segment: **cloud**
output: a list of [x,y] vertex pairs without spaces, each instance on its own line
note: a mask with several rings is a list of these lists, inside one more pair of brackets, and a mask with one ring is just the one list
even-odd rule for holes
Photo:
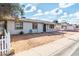
[[73,13],[74,14],[69,14],[65,12],[64,12],[62,16],[58,19],[60,23],[61,22],[64,20],[70,23],[76,23],[75,20],[76,22],[78,18],[79,20],[79,12]]
[[63,13],[62,9],[57,8],[50,11],[51,14],[57,16],[55,15],[59,15]]
[[71,6],[75,4],[73,3],[59,3],[59,8],[66,8]]
[[74,14],[69,14],[70,17],[74,16],[72,15]]
[[32,16],[40,16],[45,14],[41,11],[43,10],[38,9],[40,10],[37,10],[37,13]]
[[59,18],[63,19],[67,18],[69,16],[68,13],[64,12],[62,16]]
[[43,12],[42,13],[42,9],[41,11],[40,9],[36,11],[38,12],[31,17],[36,17],[38,19],[44,19],[42,20],[46,19],[50,20],[55,19],[57,19],[57,16],[63,13],[62,9],[56,8],[55,9]]
[[63,10],[61,9],[59,9],[58,15],[63,13]]
[[56,16],[62,14],[63,12],[63,10],[58,8],[55,8],[55,9],[48,11],[47,11],[43,14],[48,15],[48,14]]
[[58,20],[60,21],[58,22],[62,22],[63,20],[67,21],[69,17],[69,14],[65,12],[64,12],[62,16],[60,16]]
[[42,16],[44,14],[42,13],[38,13],[34,15],[32,16]]
[[74,18],[79,19],[79,11],[73,14]]
[[65,18],[66,17],[68,16],[68,13],[65,12],[63,13]]
[[55,15],[57,15],[58,12],[55,12],[59,9],[57,8],[56,8],[52,10],[51,9],[50,14]]
[[79,12],[75,12],[77,13],[74,13],[74,15],[79,16]]
[[47,15],[51,12],[49,11],[47,11],[43,14]]
[[75,19],[79,19],[79,12],[74,13],[70,14],[69,14],[65,12],[63,16],[64,17],[69,19],[70,20]]
[[[33,4],[30,4],[26,5],[24,9],[25,13],[30,12],[36,11],[37,10],[36,6],[32,5]],[[27,10],[28,7],[30,7],[30,10]]]
[[32,17],[29,19],[38,19],[36,17]]
[[69,14],[70,20],[69,18],[70,23],[77,24],[79,24],[79,11],[72,14]]
[[42,10],[38,9],[40,10],[37,10],[37,13],[42,13]]

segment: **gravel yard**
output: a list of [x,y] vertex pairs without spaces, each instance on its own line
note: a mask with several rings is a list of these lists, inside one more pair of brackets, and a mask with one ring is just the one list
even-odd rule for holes
[[15,53],[21,52],[27,50],[31,48],[33,48],[37,46],[45,44],[51,42],[58,40],[66,36],[72,35],[76,33],[78,32],[76,32],[64,31],[63,33],[59,32],[43,33],[39,33],[29,34],[19,35],[15,35],[11,36],[12,42],[11,40],[12,47],[15,51]]

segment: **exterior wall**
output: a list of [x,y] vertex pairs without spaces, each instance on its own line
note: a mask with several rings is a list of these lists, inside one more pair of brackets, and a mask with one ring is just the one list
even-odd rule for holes
[[38,33],[43,32],[43,24],[38,24],[38,29],[32,29],[32,23],[27,22],[23,22],[23,29],[20,30],[18,29],[19,30],[15,29],[15,22],[13,21],[8,21],[7,24],[7,30],[10,31],[11,34],[18,34],[22,31],[25,33],[23,34],[30,33],[30,30],[32,30],[32,33]]
[[57,31],[61,29],[61,25],[55,25],[54,27],[54,31]]
[[46,23],[46,32],[48,32],[48,25]]
[[13,21],[8,21],[7,24],[7,30],[10,31],[11,34],[18,34],[22,31],[23,31],[25,35],[25,33],[30,33],[30,31],[32,28],[32,23],[23,22],[23,29],[15,29],[15,22]]
[[11,34],[17,34],[21,31],[23,30],[16,30],[15,27],[15,22],[13,21],[7,21],[7,29],[10,33]]
[[43,32],[43,24],[38,24],[38,30],[39,34],[41,32]]
[[43,32],[43,24],[39,23],[38,22],[37,29],[32,29],[32,33],[39,33]]
[[75,30],[75,27],[73,26],[67,26],[67,30]]
[[32,33],[37,33],[38,31],[38,29],[32,29]]
[[[32,33],[38,33],[43,32],[43,24],[39,23],[38,24],[38,28],[36,29],[32,29],[32,23],[28,22],[23,22],[23,29],[15,29],[15,22],[13,21],[7,21],[7,30],[12,34],[18,34],[22,31],[25,33],[23,34],[30,33],[30,31],[31,29]],[[51,25],[46,25],[46,32],[52,32],[53,31],[53,27],[52,29],[48,27]]]
[[53,28],[49,28],[50,25],[46,25],[46,32],[53,32]]
[[30,30],[32,30],[32,23],[24,22],[23,23],[23,32],[26,33],[30,33]]

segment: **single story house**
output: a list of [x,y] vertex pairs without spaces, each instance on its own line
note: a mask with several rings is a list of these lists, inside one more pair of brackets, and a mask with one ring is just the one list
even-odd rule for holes
[[21,19],[17,20],[16,21],[13,17],[13,19],[4,20],[6,19],[2,20],[0,20],[0,32],[4,29],[5,29],[11,33],[9,34],[18,34],[22,32],[25,34],[28,33],[35,33],[48,32],[52,32],[54,28],[54,23],[53,22],[43,21],[37,20],[27,19],[23,19],[19,20]]
[[64,30],[75,30],[76,28],[77,27],[73,24],[71,24],[64,22],[66,23],[61,23],[61,28]]
[[0,34],[3,30],[4,29],[5,29],[11,33],[9,34],[19,34],[23,32],[24,34],[29,33],[37,33],[46,32],[50,32],[57,31],[62,29],[67,30],[75,30],[76,28],[76,26],[74,25],[72,25],[68,23],[57,23],[46,21],[37,20],[29,19],[21,19],[15,20],[15,18],[9,17],[10,16],[6,17],[2,20],[0,20]]
[[76,25],[72,24],[70,24],[65,22],[63,23],[58,23],[54,25],[54,30],[58,31],[61,30],[75,30],[76,29]]

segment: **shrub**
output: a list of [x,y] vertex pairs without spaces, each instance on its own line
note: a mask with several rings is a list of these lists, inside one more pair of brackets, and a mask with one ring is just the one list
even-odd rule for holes
[[18,34],[22,34],[21,35],[25,33],[22,31]]

